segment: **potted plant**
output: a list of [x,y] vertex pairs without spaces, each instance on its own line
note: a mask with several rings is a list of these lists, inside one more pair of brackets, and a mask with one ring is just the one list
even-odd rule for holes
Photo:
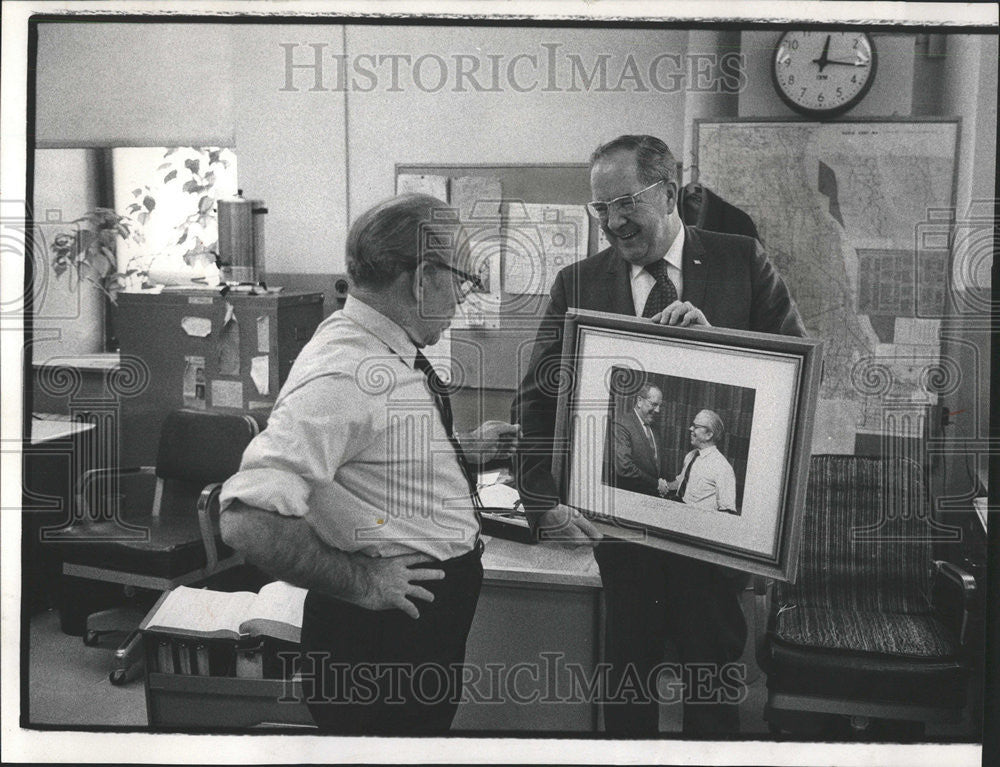
[[[62,232],[55,235],[49,247],[52,254],[52,269],[57,278],[72,268],[76,269],[79,278],[96,286],[113,304],[128,279],[134,276],[140,279],[145,279],[145,270],[134,265],[134,257],[124,271],[119,271],[116,254],[116,244],[119,239],[139,243],[143,241],[142,234],[132,219],[109,208],[98,207],[72,222],[80,227],[74,232]],[[155,207],[155,202],[150,196],[143,202],[149,212]]]

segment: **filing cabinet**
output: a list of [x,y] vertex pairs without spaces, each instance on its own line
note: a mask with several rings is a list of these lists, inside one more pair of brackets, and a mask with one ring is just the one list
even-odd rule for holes
[[264,422],[295,359],[323,318],[323,293],[296,291],[252,295],[232,292],[225,296],[205,291],[175,291],[156,294],[119,294],[117,326],[121,358],[117,386],[121,409],[121,466],[154,465],[160,425],[168,412],[179,407],[248,412]]

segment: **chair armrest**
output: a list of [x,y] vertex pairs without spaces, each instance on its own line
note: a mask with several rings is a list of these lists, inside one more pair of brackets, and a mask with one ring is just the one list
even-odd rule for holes
[[215,541],[215,530],[212,522],[211,513],[213,503],[218,507],[218,498],[221,493],[222,483],[213,483],[206,486],[201,493],[198,500],[197,507],[199,526],[205,551],[207,568],[212,571],[218,565],[218,553]]
[[962,646],[966,646],[969,640],[970,621],[974,618],[978,608],[979,598],[977,585],[974,577],[953,563],[940,560],[934,560],[934,577],[932,603],[936,610],[951,622]]
[[97,468],[86,471],[78,480],[75,495],[76,506],[81,513],[83,519],[93,519],[90,513],[90,507],[87,492],[91,484],[97,479],[103,477],[119,477],[135,475],[155,475],[155,466],[138,466],[137,467],[115,468]]

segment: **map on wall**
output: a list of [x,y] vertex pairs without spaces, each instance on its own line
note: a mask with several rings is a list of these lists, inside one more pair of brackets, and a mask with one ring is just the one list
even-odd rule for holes
[[944,315],[949,268],[947,243],[924,236],[952,214],[958,133],[958,121],[877,121],[824,123],[748,121],[730,122],[699,121],[696,126],[696,160],[702,184],[753,217],[769,257],[787,282],[811,336],[824,339],[824,365],[813,452],[853,452],[859,434],[882,434],[888,403],[934,404],[942,383],[952,373],[940,358],[939,325]]

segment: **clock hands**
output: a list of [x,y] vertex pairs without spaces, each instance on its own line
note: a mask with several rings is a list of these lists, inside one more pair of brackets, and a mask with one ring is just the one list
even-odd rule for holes
[[812,63],[817,63],[819,66],[819,70],[821,73],[827,64],[831,63],[827,57],[831,38],[831,35],[827,35],[824,44],[822,51],[818,59],[813,59]]
[[856,67],[864,67],[868,66],[868,61],[859,61],[851,62],[847,61],[831,60],[826,60],[824,64],[831,65],[838,65]]

